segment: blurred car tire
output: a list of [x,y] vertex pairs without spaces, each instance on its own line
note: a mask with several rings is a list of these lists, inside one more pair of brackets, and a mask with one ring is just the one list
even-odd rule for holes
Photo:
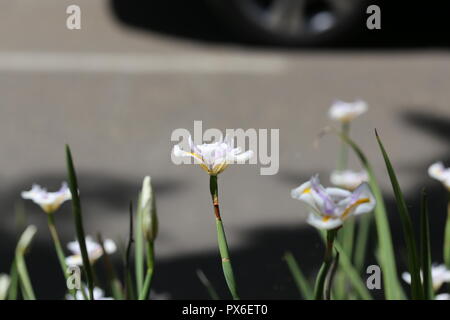
[[363,19],[368,4],[368,0],[205,0],[217,13],[227,27],[246,40],[252,42],[275,45],[298,46],[323,45],[335,43],[344,39],[354,32],[365,27]]

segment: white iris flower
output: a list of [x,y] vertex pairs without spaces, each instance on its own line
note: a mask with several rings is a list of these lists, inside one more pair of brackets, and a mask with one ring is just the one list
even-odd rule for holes
[[30,200],[37,204],[48,214],[55,212],[64,202],[72,198],[70,190],[67,185],[64,181],[59,191],[53,192],[47,192],[47,190],[36,184],[33,185],[30,191],[25,191],[21,193],[22,198]]
[[[450,270],[447,269],[445,265],[441,264],[442,265],[434,264],[433,263],[431,270],[432,283],[433,289],[434,291],[438,291],[444,283],[450,282]],[[406,272],[405,271],[402,275],[403,280],[409,284],[411,284],[411,277],[410,273]],[[422,278],[422,273],[421,276]]]
[[240,163],[244,163],[253,156],[253,151],[242,152],[241,148],[234,148],[232,139],[228,136],[214,143],[207,143],[199,145],[194,144],[191,137],[189,137],[189,150],[187,151],[181,149],[180,145],[175,145],[173,149],[173,154],[177,157],[191,157],[210,175],[214,176],[219,174],[225,170],[230,164]]
[[362,100],[358,100],[354,102],[344,102],[338,100],[333,103],[329,110],[329,117],[334,120],[342,122],[349,122],[364,113],[368,110],[368,104]]
[[374,197],[367,183],[362,184],[352,192],[338,188],[324,188],[320,182],[317,174],[297,188],[291,191],[291,196],[307,204],[310,212],[307,222],[318,229],[323,229],[327,230],[336,229],[342,226],[345,220],[354,215],[355,216],[370,212],[374,209],[376,202]]
[[445,168],[442,162],[436,162],[429,167],[428,172],[429,176],[439,181],[450,191],[450,168]]
[[353,190],[357,188],[361,184],[368,181],[368,175],[366,171],[362,171],[342,170],[336,170],[331,173],[330,178],[331,183],[336,186],[342,188],[349,190]]
[[[69,266],[79,266],[83,265],[82,257],[81,254],[81,250],[78,241],[68,242],[67,248],[72,252],[72,255],[66,258],[66,264]],[[100,258],[103,254],[102,246],[98,243],[93,240],[91,236],[86,236],[85,240],[87,252],[89,257],[90,262],[93,263]],[[111,254],[115,252],[117,248],[113,240],[109,239],[105,239],[103,243],[106,253]]]

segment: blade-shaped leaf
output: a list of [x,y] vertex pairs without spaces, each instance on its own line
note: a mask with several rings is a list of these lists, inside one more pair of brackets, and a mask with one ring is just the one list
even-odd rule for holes
[[370,236],[371,226],[373,219],[372,213],[365,215],[359,219],[356,242],[355,244],[354,261],[354,266],[358,272],[362,272],[366,258],[366,254],[368,241]]
[[434,294],[432,282],[431,267],[431,249],[429,229],[429,221],[428,214],[427,195],[424,189],[423,190],[421,200],[421,241],[420,239],[421,247],[421,261],[423,276],[423,287],[425,299],[432,300],[434,299]]
[[198,269],[197,272],[197,277],[198,277],[200,281],[207,290],[212,300],[219,300],[219,297],[215,289],[211,283],[202,270]]
[[378,258],[381,268],[383,271],[383,280],[385,296],[387,300],[396,300],[404,298],[404,293],[398,278],[391,233],[390,229],[383,197],[371,165],[367,158],[357,144],[346,135],[338,132],[339,137],[351,147],[361,162],[369,177],[369,184],[377,203],[374,211],[375,217],[375,223],[378,236],[379,255]]
[[296,260],[291,252],[285,252],[284,258],[293,277],[298,289],[300,293],[305,299],[309,300],[313,300],[313,290],[310,284],[306,278],[298,265]]
[[93,300],[94,299],[93,292],[94,285],[93,278],[93,273],[89,258],[87,251],[85,240],[85,234],[83,224],[82,216],[81,203],[79,195],[79,191],[76,173],[74,166],[71,152],[70,147],[66,144],[66,156],[69,186],[72,196],[72,209],[75,221],[77,240],[78,241],[81,253],[83,265],[86,273],[88,285],[90,299]]
[[447,217],[445,229],[444,239],[444,243],[443,248],[444,248],[444,252],[443,257],[444,255],[444,261],[448,269],[450,269],[450,194],[449,192],[449,197],[447,213]]
[[405,239],[408,256],[408,267],[411,274],[411,291],[413,299],[423,299],[423,292],[420,275],[420,268],[418,260],[416,242],[414,236],[414,232],[412,223],[405,200],[389,157],[385,149],[377,132],[375,130],[376,137],[382,153],[390,179],[395,196],[397,206],[401,220]]

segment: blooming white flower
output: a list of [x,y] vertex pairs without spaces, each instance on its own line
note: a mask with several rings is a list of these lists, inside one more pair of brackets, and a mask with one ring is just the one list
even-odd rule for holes
[[0,300],[4,300],[6,298],[10,284],[10,279],[9,275],[5,274],[0,274]]
[[354,102],[345,102],[338,100],[332,104],[329,110],[329,115],[331,119],[336,120],[343,122],[349,122],[364,113],[368,110],[368,106],[366,102],[362,100],[358,100]]
[[[433,263],[431,270],[432,284],[433,288],[435,291],[439,290],[443,283],[450,282],[450,270],[447,269],[445,265],[441,264],[442,265],[434,264]],[[406,272],[405,271],[402,275],[403,280],[409,284],[411,284],[411,277],[410,273]],[[421,277],[423,277],[422,273],[421,272]]]
[[191,137],[189,137],[189,151],[185,151],[181,149],[180,145],[175,145],[173,149],[173,154],[177,157],[182,157],[186,156],[191,157],[210,175],[217,175],[224,171],[230,164],[239,163],[243,163],[250,159],[253,155],[253,151],[242,152],[241,148],[234,148],[232,139],[228,136],[224,140],[220,139],[216,142],[207,144],[195,145],[193,142]]
[[428,172],[429,176],[443,183],[446,188],[450,191],[450,168],[445,168],[442,162],[436,162],[429,167]]
[[362,171],[342,170],[336,170],[331,173],[330,178],[331,183],[341,188],[352,190],[356,189],[359,185],[363,183],[368,181],[368,175],[366,171]]
[[61,187],[59,191],[53,192],[47,192],[47,190],[36,184],[33,185],[30,191],[25,191],[21,193],[22,198],[30,200],[39,205],[45,212],[49,214],[54,212],[66,201],[72,199],[71,193],[68,187],[66,182],[63,182]]
[[[103,290],[97,287],[93,287],[93,294],[94,300],[115,300],[111,297],[105,297],[105,294]],[[82,289],[77,291],[75,295],[76,296],[76,300],[85,300],[85,296],[89,298],[89,292],[87,287],[83,285]],[[66,300],[74,300],[74,296],[67,294],[66,296]],[[84,295],[83,293],[81,290],[84,290]]]
[[358,215],[370,212],[374,209],[376,202],[374,197],[367,183],[361,184],[357,189],[352,192],[338,188],[324,188],[320,183],[318,175],[314,175],[311,179],[295,189],[291,190],[291,196],[306,203],[308,207],[311,211],[307,220],[308,223],[317,228],[326,230],[335,229],[341,226],[345,220],[354,215]]
[[[85,240],[87,252],[89,257],[90,262],[93,263],[97,260],[103,255],[103,251],[101,245],[93,240],[91,236],[86,236]],[[74,254],[66,258],[66,264],[69,266],[76,266],[74,265],[80,266],[83,264],[80,247],[78,241],[68,242],[67,248]],[[103,243],[106,253],[111,254],[115,252],[117,248],[113,240],[109,239],[105,239]]]
[[450,294],[446,293],[441,293],[443,294],[439,294],[435,296],[435,300],[450,300]]

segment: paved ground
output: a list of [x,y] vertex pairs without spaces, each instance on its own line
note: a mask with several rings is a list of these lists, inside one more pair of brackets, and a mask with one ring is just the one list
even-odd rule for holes
[[[312,142],[322,127],[330,124],[326,113],[331,102],[337,98],[347,100],[361,98],[368,101],[371,111],[356,122],[352,131],[374,163],[384,187],[389,187],[373,134],[373,127],[378,128],[398,168],[401,181],[408,195],[418,191],[421,184],[437,186],[426,177],[427,165],[437,159],[449,160],[448,143],[450,56],[446,50],[306,51],[287,52],[181,40],[125,27],[113,19],[106,1],[76,0],[82,9],[82,31],[68,31],[65,27],[65,8],[75,1],[57,0],[2,1],[0,5],[0,129],[1,169],[0,202],[4,211],[0,223],[1,236],[11,245],[14,231],[13,206],[19,199],[19,192],[35,182],[57,187],[64,177],[64,143],[70,143],[79,173],[87,228],[92,233],[100,230],[105,237],[126,237],[128,200],[135,199],[142,177],[151,174],[155,183],[161,228],[157,247],[159,256],[164,262],[216,251],[215,233],[206,175],[198,168],[173,165],[170,160],[171,132],[178,127],[193,130],[193,120],[203,120],[204,128],[280,128],[280,172],[273,176],[260,176],[258,166],[242,166],[230,169],[220,176],[220,188],[224,218],[231,246],[238,252],[253,243],[255,234],[301,227],[306,212],[290,196],[290,190],[316,172],[322,173],[323,180],[327,181],[327,173],[334,167],[337,145],[334,137],[325,138],[317,149]],[[44,218],[31,203],[26,203],[29,220],[41,228],[36,247],[45,246],[48,241]],[[65,241],[73,237],[69,205],[57,216]],[[268,250],[277,254],[293,244],[287,241],[270,242]],[[7,269],[2,261],[0,269]]]

